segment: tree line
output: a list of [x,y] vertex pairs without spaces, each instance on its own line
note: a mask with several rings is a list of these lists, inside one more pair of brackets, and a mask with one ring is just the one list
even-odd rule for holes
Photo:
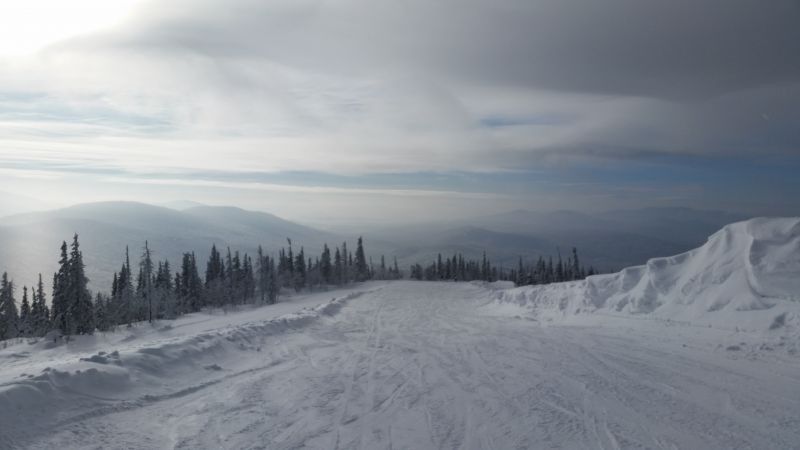
[[577,249],[573,247],[572,254],[564,262],[559,253],[556,263],[550,256],[546,261],[541,255],[534,264],[526,264],[520,256],[517,268],[511,269],[495,266],[489,261],[484,253],[482,259],[478,260],[468,259],[459,253],[444,258],[439,253],[436,261],[425,267],[419,264],[412,265],[410,271],[410,278],[415,280],[436,281],[446,280],[463,281],[513,281],[517,286],[534,285],[580,280],[597,273],[593,267],[586,268],[580,264]]
[[119,271],[114,272],[110,293],[98,293],[93,296],[89,288],[77,233],[70,246],[62,242],[58,271],[53,276],[51,300],[49,308],[41,274],[36,287],[30,290],[33,301],[29,301],[28,286],[24,287],[19,310],[15,298],[15,285],[4,272],[0,280],[0,340],[18,337],[44,336],[54,330],[65,336],[85,334],[110,330],[122,325],[129,326],[136,322],[170,319],[208,307],[220,308],[248,304],[262,305],[276,303],[282,289],[302,290],[376,279],[386,280],[402,278],[395,258],[393,266],[387,266],[383,255],[378,266],[366,258],[362,238],[358,238],[356,252],[348,251],[346,241],[332,252],[326,243],[320,255],[313,257],[307,255],[303,247],[295,254],[290,239],[287,248],[281,248],[276,259],[265,254],[261,246],[254,257],[227,248],[224,255],[213,244],[202,278],[195,252],[184,253],[179,267],[174,270],[168,261],[155,261],[147,241],[136,265],[132,265],[128,247]]
[[[134,267],[127,247],[119,271],[114,272],[110,293],[90,293],[77,233],[70,244],[62,242],[58,270],[53,276],[51,300],[49,307],[41,273],[34,288],[23,287],[19,310],[15,298],[15,285],[4,272],[0,280],[0,339],[43,336],[55,330],[57,335],[70,336],[111,330],[122,325],[130,326],[136,322],[171,319],[206,308],[225,308],[235,305],[264,305],[276,303],[281,292],[285,290],[299,291],[372,280],[392,280],[404,278],[396,259],[388,265],[383,255],[377,264],[366,257],[362,238],[358,238],[355,251],[348,250],[346,241],[332,249],[325,243],[320,254],[313,257],[307,255],[303,246],[296,253],[291,240],[287,239],[288,246],[280,249],[276,257],[266,255],[260,245],[254,257],[226,248],[224,254],[213,244],[202,277],[195,253],[185,252],[178,267],[173,270],[169,261],[155,261],[147,241]],[[420,264],[410,265],[409,277],[416,280],[491,281],[513,281],[518,285],[543,284],[581,279],[595,273],[594,268],[585,269],[579,262],[577,251],[574,247],[571,255],[566,261],[540,258],[534,263],[526,265],[520,257],[517,269],[508,269],[493,265],[484,254],[481,260],[468,259],[458,253],[449,258],[439,254],[437,260],[424,267]]]

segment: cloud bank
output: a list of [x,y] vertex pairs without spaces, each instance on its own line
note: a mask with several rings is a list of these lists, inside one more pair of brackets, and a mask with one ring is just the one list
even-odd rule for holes
[[125,19],[111,27],[60,40],[33,54],[0,57],[0,164],[6,168],[79,167],[87,171],[124,170],[129,174],[175,174],[206,171],[318,172],[345,175],[385,173],[455,172],[484,173],[543,170],[589,164],[601,166],[673,158],[727,159],[798,158],[800,149],[800,2],[794,0],[671,0],[518,0],[408,0],[401,2],[294,0],[175,0],[140,2]]

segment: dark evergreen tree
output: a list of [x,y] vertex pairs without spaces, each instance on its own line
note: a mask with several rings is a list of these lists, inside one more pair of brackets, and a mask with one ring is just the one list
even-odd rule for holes
[[226,256],[225,286],[224,297],[222,300],[222,304],[231,304],[238,297],[236,292],[237,290],[238,274],[239,267],[238,256],[235,263],[230,248],[228,246]]
[[207,264],[205,284],[205,291],[207,299],[206,304],[213,306],[221,306],[226,297],[226,282],[225,278],[226,272],[225,265],[222,260],[221,254],[217,250],[215,245],[212,245],[211,254]]
[[555,269],[555,281],[557,282],[561,282],[565,281],[565,277],[564,266],[561,258],[560,251],[558,257],[558,262]]
[[328,248],[327,244],[324,244],[323,250],[320,261],[320,270],[323,283],[327,284],[331,284],[332,280],[333,272],[330,249]]
[[10,339],[19,336],[19,331],[18,327],[19,323],[19,318],[14,297],[14,287],[13,282],[8,280],[7,273],[4,272],[0,281],[0,340]]
[[41,273],[39,273],[38,280],[36,288],[33,292],[33,296],[34,300],[32,306],[33,325],[35,335],[42,336],[50,331],[50,313],[47,305],[43,282]]
[[572,252],[573,252],[572,261],[572,273],[573,275],[571,279],[575,280],[581,278],[582,278],[581,273],[581,268],[579,262],[577,251],[576,247],[573,247]]
[[252,301],[255,297],[256,286],[252,259],[245,253],[243,260],[241,280],[243,296],[242,301],[244,302]]
[[203,305],[203,285],[200,278],[196,262],[196,258],[194,253],[184,253],[183,255],[180,274],[176,278],[176,286],[178,301],[178,309],[180,313],[199,311]]
[[54,274],[53,281],[52,308],[51,306],[52,322],[55,328],[59,329],[64,334],[69,334],[69,324],[71,312],[68,311],[67,291],[70,271],[69,266],[68,246],[64,240],[61,247],[61,256],[59,260],[59,270]]
[[118,275],[116,291],[113,297],[112,306],[107,312],[114,323],[126,323],[130,326],[133,320],[137,320],[135,308],[135,294],[133,286],[132,273],[130,262],[129,249],[126,245],[125,254],[125,259]]
[[285,286],[289,287],[294,285],[295,279],[295,273],[297,268],[295,266],[295,258],[293,252],[291,239],[287,238],[288,246],[288,253],[286,257],[286,268],[287,272],[285,275]]
[[266,272],[269,281],[266,283],[267,289],[267,300],[269,304],[273,304],[277,302],[280,290],[280,286],[278,280],[274,259],[267,257],[266,262]]
[[25,337],[33,335],[32,317],[31,306],[28,299],[28,287],[23,285],[23,295],[19,315],[19,335]]
[[321,284],[320,276],[319,261],[318,257],[316,260],[308,256],[306,267],[306,282],[305,284],[307,288],[312,289],[317,286]]
[[157,319],[174,319],[178,314],[178,307],[174,288],[172,283],[173,281],[169,260],[165,260],[163,263],[159,261],[153,285],[153,292],[154,314]]
[[342,244],[341,258],[342,272],[341,280],[342,278],[341,284],[345,284],[351,282],[350,275],[351,277],[350,265],[351,267],[350,260],[352,259],[347,250],[347,245],[345,241]]
[[154,295],[153,280],[154,265],[148,242],[145,240],[145,245],[142,253],[137,280],[136,300],[139,320],[147,320],[152,323],[154,316]]
[[343,282],[343,264],[340,251],[338,246],[335,251],[333,273],[334,271],[334,278],[337,285],[341,285]]
[[69,276],[66,290],[68,318],[66,328],[69,332],[64,334],[93,334],[95,328],[94,323],[94,315],[92,297],[88,289],[88,279],[85,275],[85,266],[83,262],[82,254],[79,249],[78,235],[75,233],[72,243],[69,262],[68,266],[69,270]]
[[358,237],[355,259],[356,281],[364,281],[368,280],[370,276],[364,249],[362,237]]
[[384,255],[381,255],[381,260],[380,265],[377,276],[380,279],[391,279],[387,270],[386,264],[385,263],[385,259]]
[[279,285],[278,275],[276,272],[276,266],[273,258],[263,255],[263,251],[259,251],[259,277],[258,281],[261,298],[261,303],[274,304],[277,300],[280,286]]
[[270,303],[274,303],[277,297],[277,293],[272,291],[275,289],[272,285],[277,285],[276,275],[274,272],[274,264],[269,256],[265,255],[261,246],[259,246],[257,256],[257,285],[261,304]]
[[94,303],[94,321],[97,330],[102,332],[109,331],[113,325],[111,319],[108,314],[110,301],[100,293],[97,292]]
[[295,258],[293,252],[291,239],[287,238],[288,248],[288,253],[282,248],[279,254],[278,269],[278,280],[280,287],[293,287],[295,282]]
[[219,279],[222,278],[223,266],[219,252],[217,250],[215,245],[212,245],[211,253],[208,261],[206,270],[205,279],[206,286],[207,288],[211,287],[210,284]]
[[293,283],[295,290],[299,292],[305,285],[306,281],[306,264],[303,246],[297,256],[294,266],[294,281]]

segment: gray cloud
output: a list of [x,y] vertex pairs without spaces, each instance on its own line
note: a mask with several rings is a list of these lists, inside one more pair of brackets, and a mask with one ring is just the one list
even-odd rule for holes
[[264,58],[305,69],[362,76],[409,71],[438,74],[446,79],[485,84],[509,84],[533,88],[666,98],[697,99],[773,84],[796,81],[800,75],[800,3],[796,0],[696,0],[606,0],[601,2],[581,0],[465,0],[382,2],[351,0],[336,2],[309,1],[183,1],[154,3],[124,32],[111,41],[112,45],[138,47],[156,51],[195,52],[219,59]]
[[[535,168],[547,164],[599,158],[636,158],[669,154],[710,155],[797,155],[800,147],[800,2],[793,0],[673,0],[499,0],[406,0],[402,2],[287,0],[176,0],[144,2],[133,17],[119,27],[57,43],[27,63],[1,66],[0,81],[12,91],[35,93],[40,110],[69,112],[59,117],[65,124],[46,124],[74,149],[102,123],[103,138],[85,142],[83,152],[106,163],[146,170],[149,164],[197,169],[309,170],[339,172],[446,170],[484,171]],[[33,143],[42,123],[0,117],[0,138],[12,139],[21,154],[53,142]],[[158,117],[158,136],[150,129],[130,126],[132,118]]]

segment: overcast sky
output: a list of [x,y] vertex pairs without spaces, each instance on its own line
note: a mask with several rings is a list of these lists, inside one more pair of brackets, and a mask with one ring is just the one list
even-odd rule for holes
[[335,0],[169,0],[30,0],[0,5],[0,173],[3,195],[22,204],[56,206],[86,201],[122,199],[158,202],[181,199],[267,210],[294,219],[315,221],[427,219],[439,215],[467,216],[511,209],[602,209],[649,206],[687,206],[767,214],[800,215],[800,0]]

